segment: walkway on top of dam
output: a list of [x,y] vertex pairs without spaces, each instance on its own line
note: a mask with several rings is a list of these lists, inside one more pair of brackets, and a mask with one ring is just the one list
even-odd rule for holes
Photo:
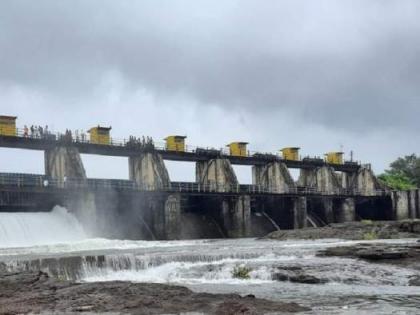
[[177,193],[199,195],[209,195],[213,194],[222,195],[271,195],[294,196],[312,196],[342,198],[363,196],[364,197],[375,198],[387,195],[389,192],[382,190],[378,190],[367,196],[355,189],[344,189],[342,188],[327,192],[319,190],[313,187],[304,187],[298,186],[279,189],[279,187],[266,187],[259,185],[240,184],[236,185],[225,185],[211,184],[207,185],[191,182],[171,182],[168,186],[158,187],[137,184],[136,181],[115,179],[95,179],[91,178],[85,179],[66,179],[65,181],[54,179],[44,175],[27,174],[17,173],[0,173],[0,191],[30,191],[39,192],[57,190],[71,190],[95,191],[110,190],[132,192]]
[[132,145],[128,140],[119,140],[111,139],[109,144],[100,144],[92,143],[86,139],[67,138],[61,134],[49,134],[45,137],[26,137],[19,130],[16,136],[12,136],[0,135],[0,147],[34,150],[49,150],[61,145],[73,146],[77,148],[80,153],[110,156],[130,157],[137,156],[142,153],[152,151],[161,155],[164,160],[183,161],[195,162],[204,161],[214,158],[219,158],[228,159],[232,164],[243,165],[262,165],[276,161],[284,163],[289,168],[311,169],[322,166],[332,166],[336,171],[349,172],[356,172],[361,166],[355,162],[346,162],[342,164],[330,164],[319,158],[304,158],[301,160],[290,160],[284,159],[277,155],[269,153],[248,152],[246,156],[236,156],[227,154],[223,149],[204,148],[187,146],[185,151],[177,151],[167,150],[164,146],[155,144],[152,149],[147,149]]

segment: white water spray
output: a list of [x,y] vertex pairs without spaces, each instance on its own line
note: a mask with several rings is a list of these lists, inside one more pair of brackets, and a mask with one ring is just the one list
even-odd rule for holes
[[85,239],[86,235],[81,225],[76,218],[63,207],[56,206],[51,212],[41,213],[12,213],[10,212],[0,213],[0,248],[11,247],[22,247],[79,241]]

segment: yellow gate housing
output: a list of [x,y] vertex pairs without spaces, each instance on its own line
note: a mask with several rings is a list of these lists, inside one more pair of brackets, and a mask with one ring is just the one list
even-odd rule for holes
[[16,136],[17,135],[16,128],[16,121],[17,117],[13,116],[6,116],[2,115],[1,117],[0,115],[0,135],[12,136]]
[[90,142],[94,144],[102,144],[106,145],[110,144],[111,141],[110,134],[111,127],[102,127],[98,125],[99,126],[91,128],[88,132],[90,133]]
[[232,156],[242,156],[246,157],[247,155],[247,142],[233,142],[226,146],[230,147],[229,148],[231,157]]
[[282,153],[283,159],[288,160],[294,161],[298,161],[299,159],[299,152],[300,148],[298,147],[287,147],[280,150]]
[[343,164],[343,152],[330,152],[325,154],[325,159],[327,163],[334,164]]
[[166,150],[171,151],[185,152],[185,140],[186,136],[174,135],[173,136],[169,136],[164,139],[166,142]]

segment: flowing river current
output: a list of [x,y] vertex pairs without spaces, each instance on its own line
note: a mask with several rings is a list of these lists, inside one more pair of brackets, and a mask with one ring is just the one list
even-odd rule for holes
[[[32,270],[47,270],[58,277],[85,282],[121,280],[136,282],[152,282],[182,285],[199,292],[252,294],[257,297],[280,301],[293,301],[313,309],[305,314],[420,314],[420,288],[408,285],[409,279],[420,275],[419,271],[391,265],[346,258],[318,257],[317,252],[331,246],[355,244],[355,242],[338,240],[284,241],[245,239],[170,241],[131,241],[88,238],[77,220],[63,208],[56,208],[49,214],[31,214],[0,213],[0,267],[9,271]],[[306,284],[275,280],[277,273],[297,270],[326,281],[319,284]],[[238,279],[233,276],[233,270],[239,266],[250,268],[249,279]],[[380,241],[409,243],[417,240],[406,239]]]

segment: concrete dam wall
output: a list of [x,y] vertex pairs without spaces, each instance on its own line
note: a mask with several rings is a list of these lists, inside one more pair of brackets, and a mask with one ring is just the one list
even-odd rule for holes
[[[193,190],[183,190],[182,185],[174,186],[161,155],[155,151],[144,152],[129,157],[128,167],[130,180],[126,182],[137,189],[123,189],[117,188],[91,189],[92,179],[88,179],[77,147],[66,145],[45,150],[45,173],[51,182],[24,193],[21,185],[16,191],[4,184],[0,191],[0,208],[11,209],[16,201],[16,211],[20,211],[19,202],[29,211],[51,210],[54,205],[62,205],[75,215],[92,236],[131,239],[183,239],[263,236],[272,231],[280,229],[295,229],[309,226],[365,219],[379,220],[413,218],[420,217],[419,191],[391,192],[382,187],[370,169],[361,167],[355,170],[339,171],[328,165],[318,165],[302,168],[297,183],[293,179],[286,164],[279,161],[270,161],[252,166],[253,183],[246,190],[240,185],[229,159],[220,156],[196,161],[196,179]],[[75,180],[79,188],[68,185]],[[52,181],[59,183],[57,187],[52,187]]]

